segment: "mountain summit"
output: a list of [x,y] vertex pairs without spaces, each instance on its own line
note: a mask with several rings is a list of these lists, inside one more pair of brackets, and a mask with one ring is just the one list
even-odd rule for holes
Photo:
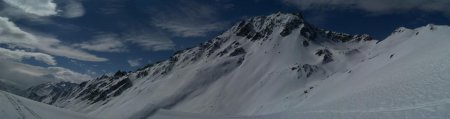
[[[350,118],[367,117],[376,117],[380,114],[390,113],[385,116],[409,114],[413,115],[444,114],[442,109],[449,109],[446,100],[449,95],[438,95],[449,93],[437,88],[444,88],[449,89],[447,81],[442,77],[450,78],[444,72],[450,69],[445,67],[424,71],[419,68],[430,68],[438,63],[447,63],[449,54],[445,45],[450,43],[448,36],[449,26],[441,26],[425,27],[412,30],[401,30],[386,39],[381,41],[375,40],[367,35],[353,35],[320,29],[306,22],[300,14],[277,13],[272,15],[249,18],[238,23],[222,34],[198,46],[177,52],[167,60],[149,65],[132,72],[118,72],[112,76],[104,76],[75,85],[69,84],[63,86],[71,87],[61,91],[62,83],[52,84],[46,84],[32,88],[27,93],[29,98],[64,108],[104,118],[177,118],[177,115],[193,116],[197,113],[211,115],[237,115],[232,118],[251,118],[255,116],[262,118],[294,118],[298,117],[313,118],[323,117],[327,118],[336,117]],[[421,107],[431,107],[436,113],[423,111],[418,114],[415,110]],[[437,44],[432,44],[426,39],[436,39]],[[425,91],[426,84],[436,84]],[[408,95],[418,91],[423,97],[416,95]],[[362,112],[358,115],[349,115],[353,112]],[[431,98],[424,95],[433,95],[439,98]],[[443,108],[432,108],[439,105],[444,105]],[[405,101],[406,97],[413,99]],[[435,50],[424,50],[428,48]]]

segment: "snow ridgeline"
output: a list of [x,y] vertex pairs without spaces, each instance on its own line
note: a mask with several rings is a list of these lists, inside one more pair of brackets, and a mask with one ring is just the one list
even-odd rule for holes
[[[430,25],[415,29],[398,28],[391,36],[380,42],[373,40],[368,35],[351,35],[323,30],[315,27],[304,21],[301,15],[276,13],[268,16],[256,17],[240,22],[221,35],[196,47],[178,52],[168,60],[147,66],[134,72],[119,72],[112,76],[106,76],[74,86],[74,88],[66,91],[52,90],[56,88],[37,88],[30,90],[29,94],[35,94],[31,98],[57,106],[103,118],[131,119],[140,118],[170,119],[175,118],[266,118],[270,119],[283,118],[374,118],[450,118],[449,92],[450,86],[450,60],[450,49],[446,48],[450,45],[450,28],[446,26],[440,26]],[[239,116],[216,116],[218,115],[241,115]]]

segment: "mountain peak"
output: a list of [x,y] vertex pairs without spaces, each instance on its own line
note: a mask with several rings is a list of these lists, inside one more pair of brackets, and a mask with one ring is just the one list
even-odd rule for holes
[[[349,34],[330,31],[318,28],[310,24],[306,21],[301,13],[285,13],[280,12],[269,15],[253,17],[245,20],[243,20],[231,28],[232,33],[238,36],[245,37],[253,41],[262,39],[266,38],[272,34],[278,34],[283,37],[289,36],[292,32],[299,32],[301,36],[302,36],[310,40],[315,40],[320,37],[326,38],[327,39],[331,39],[338,42],[357,41],[365,41],[374,40],[370,36],[366,34],[362,35],[353,35]],[[298,29],[298,31],[294,31]]]
[[298,19],[302,19],[304,18],[302,13],[299,12],[295,13],[288,13],[279,12],[272,14],[267,16],[267,17],[272,18],[291,18]]
[[[391,36],[394,35],[418,35],[427,32],[438,31],[444,29],[449,29],[450,27],[446,25],[438,25],[432,24],[428,24],[420,27],[414,28],[412,28],[400,27],[394,30],[391,34]],[[388,37],[390,37],[389,35]]]
[[266,16],[259,16],[250,18],[242,21],[232,27],[231,31],[237,35],[238,36],[246,37],[249,39],[255,40],[263,38],[268,36],[274,32],[274,30],[278,29],[282,29],[283,30],[279,34],[284,37],[288,35],[294,30],[301,27],[308,27],[308,29],[311,29],[309,24],[305,22],[301,13],[285,13],[280,12]]

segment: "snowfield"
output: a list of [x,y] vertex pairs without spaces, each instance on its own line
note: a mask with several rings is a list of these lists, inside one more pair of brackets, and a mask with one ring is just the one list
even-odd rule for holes
[[[70,90],[62,90],[48,86],[40,86],[28,92],[30,98],[56,106],[83,113],[93,117],[109,119],[264,119],[362,119],[450,119],[450,26],[430,25],[414,29],[399,28],[383,41],[374,40],[367,35],[352,35],[334,32],[316,28],[304,21],[301,15],[276,13],[271,15],[251,18],[240,22],[221,35],[196,47],[180,51],[167,60],[141,68],[133,72],[119,72],[112,76],[105,76],[73,86]],[[53,95],[38,95],[44,93]]]
[[0,91],[0,118],[3,119],[94,119],[94,118],[86,116],[80,113],[73,112],[38,102],[34,101],[21,97],[2,91]]
[[337,119],[415,119],[450,119],[450,50],[448,46],[450,45],[450,27],[446,26],[441,26],[429,25],[414,30],[410,29],[401,28],[385,40],[377,44],[371,52],[372,57],[351,68],[346,72],[337,73],[323,81],[321,84],[305,96],[306,99],[299,103],[294,108],[284,112],[259,116],[244,116],[240,117],[232,116],[219,116],[184,113],[164,110],[157,112],[151,119],[206,118],[216,118],[233,119],[237,118],[248,119],[295,119],[299,118],[312,119],[328,119],[332,118]]

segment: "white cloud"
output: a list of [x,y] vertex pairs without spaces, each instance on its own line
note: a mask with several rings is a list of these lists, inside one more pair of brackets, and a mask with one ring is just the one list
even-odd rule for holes
[[63,8],[62,13],[63,16],[67,18],[74,18],[83,16],[85,13],[84,7],[82,3],[80,1],[76,0],[68,0],[66,4]]
[[87,74],[93,77],[97,77],[97,75],[100,75],[95,71],[93,71],[88,69],[86,72],[86,74]]
[[83,16],[85,14],[85,10],[81,0],[0,0],[0,16],[15,20],[23,20],[27,22],[43,24],[54,25],[60,27],[66,27],[66,26],[59,24],[54,21],[53,17],[48,17],[51,16],[69,18],[74,18]]
[[23,50],[12,50],[1,48],[0,49],[0,59],[2,60],[6,60],[8,59],[17,61],[21,61],[24,59],[32,58],[38,61],[41,61],[49,65],[56,65],[56,62],[53,57],[47,54],[34,52],[27,52]]
[[56,79],[61,80],[59,81],[76,82],[76,83],[92,79],[92,77],[88,75],[79,73],[65,68],[59,67],[48,67],[47,70],[49,71],[47,75],[50,75]]
[[429,12],[440,12],[446,14],[450,16],[450,0],[284,0],[285,3],[297,5],[302,9],[358,9],[367,11],[372,13],[379,14],[397,13],[401,12],[405,12],[413,10],[419,10]]
[[153,32],[144,32],[140,31],[142,32],[131,32],[127,34],[124,35],[124,39],[128,42],[130,42],[139,46],[145,49],[146,50],[157,51],[166,50],[170,50],[174,48],[175,46],[175,45],[171,39],[170,41],[170,38],[162,34],[157,33]]
[[174,42],[166,35],[160,32],[154,32],[146,30],[130,30],[129,32],[120,34],[121,35],[111,33],[99,35],[95,36],[93,40],[72,45],[74,47],[88,50],[92,51],[105,52],[124,52],[128,51],[127,44],[133,44],[138,46],[144,50],[153,51],[172,50],[175,46]]
[[139,59],[131,59],[127,61],[131,67],[135,67],[141,65],[142,58],[137,58]]
[[211,5],[190,1],[181,1],[175,5],[171,4],[172,7],[168,7],[160,6],[151,9],[151,13],[153,17],[151,22],[156,26],[171,32],[180,37],[195,37],[204,36],[208,33],[214,31],[218,31],[224,29],[227,23],[222,21],[218,20],[219,14],[217,8]]
[[183,37],[193,37],[204,36],[209,32],[213,31],[217,31],[223,29],[224,25],[223,23],[218,23],[202,24],[192,23],[194,24],[184,23],[184,21],[165,21],[167,22],[155,23],[155,25],[159,27],[170,31],[171,32],[175,33],[175,35]]
[[18,8],[24,12],[27,13],[40,16],[47,16],[56,15],[57,13],[57,8],[56,10],[57,5],[52,1],[54,0],[2,0],[6,3],[14,7]]
[[60,56],[84,61],[107,61],[107,59],[99,57],[77,49],[61,44],[61,41],[54,38],[35,35],[24,31],[18,27],[12,22],[8,18],[0,17],[0,44],[5,44],[11,47],[15,47],[26,48],[31,50],[35,50],[46,53],[52,55]]
[[112,34],[103,34],[95,37],[94,40],[89,41],[73,45],[76,47],[82,48],[87,50],[103,52],[122,52],[126,51],[126,47],[124,43],[119,39],[118,35]]
[[108,3],[104,4],[101,7],[100,5],[97,12],[101,14],[110,15],[116,14],[124,11],[121,10],[124,10],[128,1],[126,0],[108,0]]
[[43,67],[30,65],[17,62],[8,60],[2,60],[0,63],[0,69],[3,69],[0,72],[0,82],[7,83],[7,84],[20,89],[25,89],[30,87],[36,85],[44,83],[53,82],[65,81],[79,83],[79,82],[92,79],[89,75],[81,74],[68,69],[63,68],[59,67]]
[[31,34],[23,31],[7,18],[3,17],[0,17],[0,43],[10,43],[21,44],[25,44],[29,45],[38,43],[38,40]]

